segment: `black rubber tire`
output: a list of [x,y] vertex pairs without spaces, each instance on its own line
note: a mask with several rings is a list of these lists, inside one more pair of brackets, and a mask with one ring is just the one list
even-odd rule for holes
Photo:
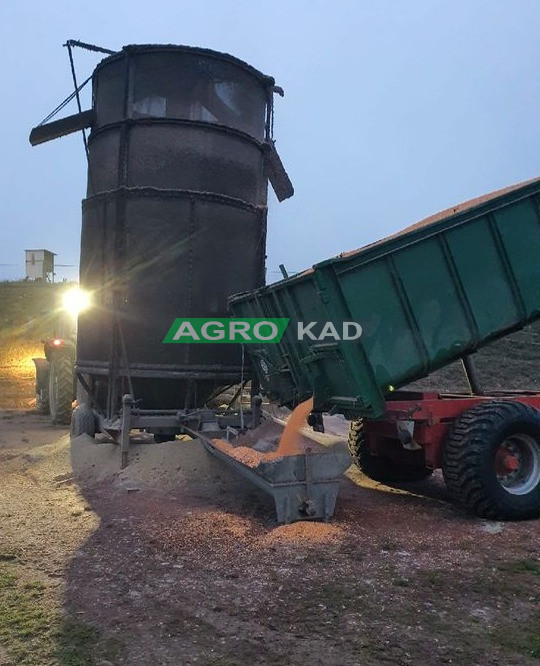
[[49,376],[50,366],[49,361],[45,358],[33,358],[36,373],[35,380],[36,410],[39,414],[48,415],[49,413]]
[[177,435],[173,434],[167,434],[155,433],[154,436],[154,441],[157,443],[164,443],[170,441],[175,441]]
[[44,398],[40,392],[36,392],[36,411],[40,414],[46,415],[49,414],[49,403],[48,396]]
[[67,355],[56,355],[51,361],[50,365],[49,384],[49,406],[52,424],[70,424],[72,410],[74,378],[73,359]]
[[388,483],[417,482],[429,477],[434,471],[425,466],[422,451],[410,451],[411,464],[404,464],[393,461],[381,455],[373,455],[369,449],[364,436],[362,420],[351,422],[348,437],[348,448],[353,461],[367,477],[379,482]]
[[516,401],[494,401],[487,403],[482,403],[466,411],[455,421],[444,445],[442,469],[446,485],[455,500],[480,517],[491,519],[507,519],[511,520],[533,518],[540,515],[540,481],[528,494],[516,495],[508,492],[498,480],[495,468],[495,455],[502,442],[510,436],[521,434],[531,436],[540,447],[540,412],[531,406]]
[[83,434],[89,435],[90,437],[94,437],[96,432],[96,427],[94,414],[90,408],[80,405],[76,407],[71,416],[70,434],[73,439]]

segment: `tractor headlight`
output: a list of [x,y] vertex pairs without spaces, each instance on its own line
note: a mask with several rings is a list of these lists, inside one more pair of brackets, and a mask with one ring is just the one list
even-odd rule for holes
[[82,312],[88,309],[91,304],[91,298],[89,293],[79,288],[73,288],[65,293],[62,298],[63,309],[75,318]]

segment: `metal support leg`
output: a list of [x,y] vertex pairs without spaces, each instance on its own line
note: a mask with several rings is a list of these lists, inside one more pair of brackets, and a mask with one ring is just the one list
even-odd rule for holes
[[262,398],[259,393],[260,389],[260,385],[258,379],[253,378],[251,382],[251,412],[252,414],[250,427],[253,429],[257,428],[261,424],[262,408]]
[[81,373],[77,373],[76,396],[77,404],[83,406],[88,409],[92,409],[92,397],[91,380],[89,376]]
[[467,355],[461,358],[464,371],[472,394],[479,396],[485,395],[481,387],[478,373],[476,365],[472,355]]
[[129,440],[131,425],[131,413],[133,405],[133,397],[129,394],[123,395],[122,404],[122,418],[120,435],[121,455],[121,466],[123,470],[126,467],[128,462]]

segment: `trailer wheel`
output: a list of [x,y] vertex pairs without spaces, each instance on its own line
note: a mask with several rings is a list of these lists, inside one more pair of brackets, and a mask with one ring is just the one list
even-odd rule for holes
[[80,405],[76,407],[71,416],[71,420],[70,433],[72,439],[84,434],[88,435],[93,438],[96,431],[94,412],[86,406]]
[[69,424],[71,416],[73,396],[73,363],[71,357],[66,355],[58,355],[52,358],[50,365],[49,384],[49,405],[52,424]]
[[524,519],[540,516],[540,412],[532,407],[523,403],[510,401],[496,401],[477,405],[460,416],[454,423],[444,447],[442,468],[447,487],[455,499],[467,508],[482,517],[492,519]]
[[154,433],[154,439],[155,443],[164,443],[170,441],[175,441],[176,437],[176,434],[172,434]]
[[362,420],[351,422],[348,439],[348,449],[354,463],[370,478],[376,481],[386,483],[414,482],[422,480],[430,476],[434,472],[424,465],[422,452],[410,451],[411,465],[393,461],[385,456],[372,454],[364,435]]

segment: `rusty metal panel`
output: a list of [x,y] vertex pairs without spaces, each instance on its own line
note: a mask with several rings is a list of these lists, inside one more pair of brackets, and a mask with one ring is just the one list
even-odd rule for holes
[[110,191],[121,185],[119,168],[121,141],[127,144],[125,160],[125,185],[130,188],[151,187],[170,190],[199,191],[223,194],[256,205],[265,205],[267,200],[267,183],[264,170],[264,156],[259,143],[244,134],[198,123],[163,120],[141,120],[131,122],[127,127],[120,122],[92,133],[89,144],[88,196]]

